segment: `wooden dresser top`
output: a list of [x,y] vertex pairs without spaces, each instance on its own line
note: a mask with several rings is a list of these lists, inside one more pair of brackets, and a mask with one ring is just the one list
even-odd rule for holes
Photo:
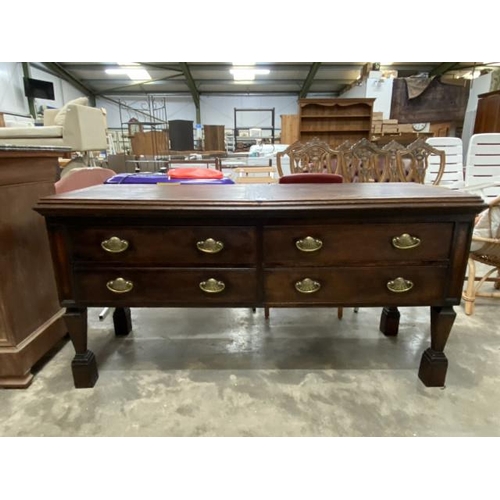
[[169,211],[173,210],[234,211],[268,212],[273,211],[307,210],[378,209],[432,208],[438,211],[458,209],[462,213],[477,213],[486,207],[479,196],[438,187],[413,183],[356,183],[346,184],[260,185],[129,185],[101,185],[43,198],[38,202],[35,209],[44,215],[60,215],[85,212],[90,215],[93,211],[101,213],[123,211]]

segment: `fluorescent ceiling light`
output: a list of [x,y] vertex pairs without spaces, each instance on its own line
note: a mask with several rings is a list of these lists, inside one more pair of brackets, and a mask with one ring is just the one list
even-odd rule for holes
[[255,62],[232,62],[233,66],[255,66]]
[[259,69],[241,68],[236,69],[232,69],[228,71],[232,74],[235,81],[240,80],[255,80],[255,75],[268,75],[271,71],[268,69]]
[[127,75],[130,79],[134,81],[138,81],[151,80],[151,77],[147,71],[143,69],[133,68],[124,68],[118,69],[106,69],[105,72],[111,75]]
[[462,78],[471,80],[474,79],[478,78],[480,76],[480,72],[481,71],[477,70],[472,71],[472,70],[468,72],[464,74],[463,74]]

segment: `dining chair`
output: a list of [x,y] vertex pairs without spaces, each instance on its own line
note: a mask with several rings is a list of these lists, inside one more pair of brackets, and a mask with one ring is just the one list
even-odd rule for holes
[[303,144],[296,142],[280,154],[280,161],[278,171],[280,178],[285,174],[282,167],[283,158],[287,156],[289,160],[289,174],[306,173],[334,173],[333,164],[338,155],[338,151],[332,149],[328,143],[316,137],[311,140]]
[[340,167],[337,171],[347,183],[360,182],[379,182],[383,180],[383,175],[384,171],[383,164],[379,161],[385,154],[376,144],[364,138],[347,148],[340,151]]
[[[431,162],[438,161],[439,165],[437,168],[437,172],[431,184],[435,185],[439,184],[444,174],[446,163],[445,152],[435,148],[426,142],[425,138],[421,137],[416,140],[405,148],[404,150],[396,151],[396,158],[400,176],[402,181],[407,182],[414,182],[424,184],[428,170]],[[438,157],[438,160],[433,160],[433,157]]]
[[382,159],[383,163],[383,172],[382,177],[384,182],[403,182],[405,179],[401,177],[400,171],[397,158],[398,152],[402,153],[406,150],[405,146],[394,140],[393,139],[381,148],[383,155]]

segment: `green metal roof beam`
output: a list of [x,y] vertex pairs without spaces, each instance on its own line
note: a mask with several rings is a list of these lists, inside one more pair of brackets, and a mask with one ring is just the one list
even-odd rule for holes
[[200,95],[196,86],[196,84],[191,74],[190,70],[186,62],[179,62],[180,65],[191,93],[196,108],[199,109],[200,105]]
[[438,66],[433,69],[429,74],[429,76],[434,76],[438,77],[441,76],[448,71],[452,69],[457,65],[460,63],[454,62],[443,62]]
[[299,98],[303,98],[306,97],[309,90],[313,82],[315,76],[318,70],[322,63],[320,62],[314,62],[311,67],[307,76],[299,93]]

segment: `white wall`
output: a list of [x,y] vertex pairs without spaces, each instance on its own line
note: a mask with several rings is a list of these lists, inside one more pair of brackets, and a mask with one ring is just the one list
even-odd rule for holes
[[29,108],[27,99],[24,95],[22,62],[0,62],[0,111],[6,114],[11,113],[29,116]]
[[345,92],[339,97],[344,98],[374,98],[373,112],[382,112],[384,120],[390,118],[392,95],[393,78],[382,78],[381,72],[375,71],[370,71],[367,79],[362,81]]
[[[132,118],[136,118],[140,121],[152,121],[149,116],[154,108],[154,114],[157,120],[174,120],[179,119],[193,121],[194,127],[196,123],[196,109],[191,96],[171,96],[147,98],[121,98],[112,96],[113,101],[120,101],[121,105],[104,98],[97,98],[96,106],[105,108],[107,112],[107,120],[109,128],[120,128]],[[275,108],[275,129],[281,129],[281,114],[298,114],[297,96],[202,96],[200,100],[200,116],[202,125],[223,125],[229,129],[234,129],[234,108],[247,109],[251,108],[264,109]],[[237,114],[237,127],[257,127],[270,126],[271,120],[271,112],[246,112]]]
[[378,78],[370,78],[367,80],[366,93],[366,97],[371,98],[375,98],[373,109],[373,112],[383,112],[383,119],[390,119],[392,96],[393,78],[388,78],[384,79]]
[[100,96],[96,100],[96,106],[105,108],[107,112],[107,119],[108,127],[119,129],[126,126],[126,124],[130,119],[134,118],[139,121],[146,122],[177,120],[189,120],[196,124],[196,111],[194,103],[190,96],[155,96],[148,99],[146,96],[142,97],[124,97],[112,96],[110,100]]
[[[8,119],[10,113],[29,116],[29,109],[28,100],[24,93],[23,70],[21,62],[0,62],[0,111],[6,114]],[[55,100],[35,99],[35,108],[38,112],[39,106],[45,106],[53,108],[60,107],[70,100],[83,96],[82,92],[77,89],[67,82],[40,68],[30,67],[31,77],[36,79],[53,82],[54,87]],[[12,119],[16,121],[23,121],[22,118],[13,116]]]
[[478,102],[478,95],[480,94],[489,92],[491,87],[491,82],[492,76],[490,72],[489,74],[482,75],[471,81],[471,86],[464,121],[462,137],[464,156],[464,163],[465,161],[470,138],[473,134]]
[[[281,115],[298,114],[298,103],[297,96],[201,96],[200,109],[202,124],[213,125],[223,125],[227,128],[234,129],[234,109],[275,109],[275,129],[281,129]],[[270,126],[271,118],[271,112],[245,112],[237,114],[237,124],[239,128],[258,128],[264,126]]]

